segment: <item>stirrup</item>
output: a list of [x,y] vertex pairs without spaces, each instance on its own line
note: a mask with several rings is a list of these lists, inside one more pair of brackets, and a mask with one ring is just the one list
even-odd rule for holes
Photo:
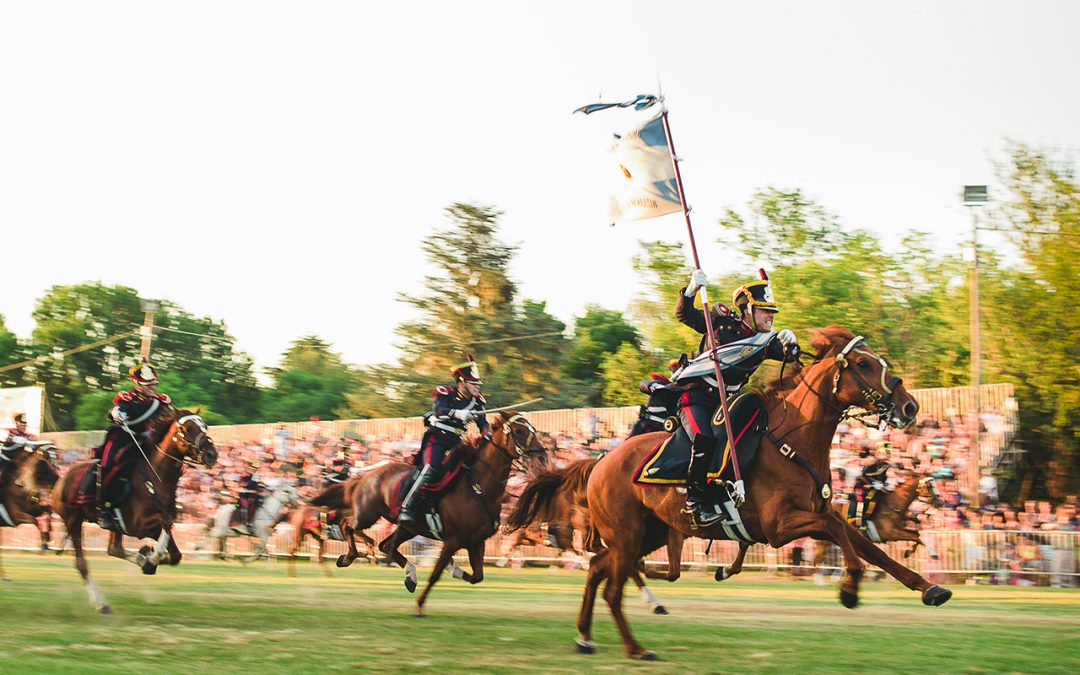
[[697,529],[710,526],[723,519],[724,515],[716,510],[715,507],[710,508],[704,504],[695,502],[688,501],[682,512],[689,516],[691,529]]

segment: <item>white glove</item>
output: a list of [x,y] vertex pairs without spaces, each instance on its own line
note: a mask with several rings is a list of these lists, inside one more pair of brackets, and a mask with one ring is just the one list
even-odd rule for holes
[[691,276],[685,292],[686,297],[691,298],[696,294],[701,287],[705,286],[707,282],[707,278],[703,270],[698,269],[693,272]]
[[785,329],[780,331],[777,335],[778,340],[783,344],[786,352],[794,345],[797,343],[797,339],[794,333],[789,329]]
[[20,446],[27,446],[27,438],[20,436],[16,436],[10,439],[10,444]]
[[126,412],[120,410],[119,407],[114,407],[110,413],[110,416],[115,423],[123,425],[126,424],[128,417]]
[[878,481],[874,481],[872,485],[874,489],[879,491],[883,491],[885,490],[885,486],[882,482]]
[[472,415],[471,411],[460,409],[462,410],[455,409],[450,412],[450,416],[463,422],[467,422],[471,419]]

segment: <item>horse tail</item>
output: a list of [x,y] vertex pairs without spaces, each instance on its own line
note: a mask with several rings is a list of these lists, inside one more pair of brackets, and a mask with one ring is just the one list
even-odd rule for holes
[[574,461],[564,469],[566,477],[560,488],[561,492],[565,495],[569,503],[587,510],[588,506],[585,492],[590,475],[598,460],[593,458]]
[[567,478],[567,469],[544,471],[536,475],[525,487],[507,521],[506,531],[511,532],[524,528],[539,518],[546,516],[550,511],[559,492]]
[[345,503],[345,482],[334,483],[325,488],[318,494],[307,502],[310,506],[339,508]]

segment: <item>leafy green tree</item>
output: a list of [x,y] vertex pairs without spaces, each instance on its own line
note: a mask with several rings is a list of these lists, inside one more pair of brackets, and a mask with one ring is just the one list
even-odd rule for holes
[[[24,357],[17,338],[7,327],[3,315],[0,315],[0,367],[18,362]],[[0,371],[0,387],[10,387],[19,385],[19,370]]]
[[509,276],[509,267],[517,247],[502,243],[497,237],[500,212],[490,207],[456,202],[445,210],[452,224],[435,232],[422,243],[428,259],[438,272],[425,278],[426,293],[400,299],[415,308],[417,319],[401,324],[396,331],[407,348],[398,362],[363,369],[359,388],[349,393],[347,411],[356,416],[416,416],[429,406],[432,387],[447,382],[450,371],[470,353],[475,356],[493,404],[501,405],[542,396],[546,405],[570,404],[559,384],[560,363],[566,340],[562,333],[566,326],[548,313],[543,302],[517,299],[517,288]]
[[640,404],[644,402],[645,397],[638,388],[638,384],[652,372],[658,372],[660,365],[657,358],[651,356],[633,343],[628,341],[621,344],[615,352],[606,354],[601,362],[600,369],[603,385],[603,405],[623,406]]
[[283,355],[279,366],[269,371],[274,381],[274,386],[266,396],[264,417],[271,420],[292,421],[304,420],[312,416],[328,419],[335,417],[337,410],[346,405],[346,393],[355,383],[355,373],[326,342],[315,336],[306,336],[293,342]]

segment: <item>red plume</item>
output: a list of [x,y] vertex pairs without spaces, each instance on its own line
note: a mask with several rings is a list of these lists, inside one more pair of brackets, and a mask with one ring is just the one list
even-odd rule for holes
[[758,273],[761,280],[766,280],[768,282],[769,278],[767,274],[763,268],[759,268]]

